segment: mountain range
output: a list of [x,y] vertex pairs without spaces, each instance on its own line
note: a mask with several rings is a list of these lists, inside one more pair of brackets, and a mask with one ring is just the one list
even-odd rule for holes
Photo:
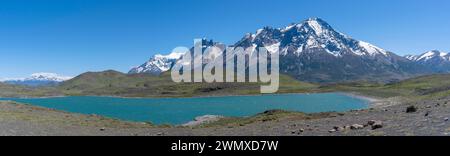
[[129,71],[129,74],[146,73],[151,74],[158,75],[163,72],[170,70],[172,66],[184,53],[179,52],[175,52],[168,55],[159,55],[161,54],[156,55],[153,57],[148,61],[140,66],[133,68]]
[[436,50],[432,50],[432,51],[427,52],[420,55],[410,55],[404,56],[408,59],[417,63],[425,66],[437,73],[446,73],[450,72],[450,54],[440,51]]
[[31,74],[31,76],[27,78],[15,78],[1,79],[0,82],[2,82],[8,84],[18,85],[33,86],[51,86],[56,85],[64,81],[71,79],[72,77],[65,76],[61,76],[57,74],[53,73],[33,73],[35,74]]
[[[279,28],[265,27],[256,31],[256,33],[248,33],[240,40],[235,43],[232,47],[255,48],[264,47],[271,51],[278,49],[280,50],[280,71],[294,77],[299,80],[314,82],[336,82],[360,80],[379,81],[390,82],[416,76],[439,72],[445,72],[450,71],[450,56],[446,53],[435,51],[428,52],[418,56],[413,56],[409,55],[404,57],[366,42],[358,40],[339,32],[326,22],[319,18],[311,18],[298,23],[292,24],[283,28]],[[153,57],[147,62],[140,66],[130,70],[129,74],[143,73],[147,73],[156,75],[169,70],[171,66],[184,54],[180,53],[173,53],[166,56],[161,55],[157,55]],[[207,47],[221,45],[223,44],[204,39],[204,46]]]

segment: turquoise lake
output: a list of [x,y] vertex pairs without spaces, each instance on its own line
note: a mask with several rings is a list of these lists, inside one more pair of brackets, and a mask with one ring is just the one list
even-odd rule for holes
[[25,99],[9,98],[0,98],[0,100],[8,100],[70,112],[85,114],[94,114],[112,118],[130,121],[145,122],[150,122],[156,124],[182,124],[191,121],[196,117],[206,115],[218,115],[232,117],[243,117],[255,115],[268,110],[279,109],[293,111],[298,111],[308,113],[329,112],[331,111],[340,112],[358,109],[363,109],[369,107],[369,101],[362,99],[337,93],[322,93],[318,94],[293,94],[273,95],[251,96],[204,97],[196,98],[126,98],[104,97],[66,97],[44,98],[29,98]]

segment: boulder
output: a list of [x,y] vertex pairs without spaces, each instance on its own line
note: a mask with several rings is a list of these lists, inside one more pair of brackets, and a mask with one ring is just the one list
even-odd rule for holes
[[345,127],[344,125],[344,129],[349,130],[347,129],[351,129],[351,126],[350,125],[346,125]]
[[383,125],[382,121],[376,121],[370,126],[372,126],[372,130],[378,129],[383,127]]
[[418,108],[414,106],[410,106],[408,107],[407,108],[406,113],[412,113],[417,112]]
[[182,125],[182,126],[191,127],[198,126],[204,124],[218,121],[223,118],[224,118],[223,116],[213,115],[203,115],[205,116],[200,116],[195,118],[194,121],[191,121]]
[[369,120],[367,124],[371,126],[377,122],[374,120],[370,120],[370,122]]
[[305,131],[304,129],[300,129],[298,130],[290,132],[293,134],[298,134],[299,135]]
[[359,124],[355,124],[351,126],[351,129],[354,130],[363,129],[364,127],[364,126]]
[[345,128],[338,126],[336,126],[333,128],[337,131],[344,131],[345,129]]
[[431,112],[430,111],[426,112],[427,113],[423,116],[428,117],[429,116]]

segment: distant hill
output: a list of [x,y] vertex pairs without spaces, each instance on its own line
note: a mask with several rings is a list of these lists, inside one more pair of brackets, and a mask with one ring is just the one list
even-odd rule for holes
[[0,97],[36,97],[55,96],[60,96],[63,94],[55,88],[53,87],[33,87],[21,85],[18,85],[8,84],[0,82]]
[[435,97],[441,98],[445,97],[450,96],[450,74],[436,74],[430,75],[417,77],[397,82],[385,84],[381,83],[375,83],[360,81],[356,82],[329,84],[321,86],[319,90],[324,91],[330,92],[334,91],[345,92],[353,92],[369,96],[380,97],[407,97],[403,100],[413,100],[418,99],[437,98]]
[[[0,83],[0,97],[31,97],[54,96],[112,96],[135,97],[184,97],[207,96],[244,95],[258,95],[261,83],[214,83],[210,84],[204,83],[175,83],[171,81],[169,73],[163,73],[159,76],[154,76],[146,74],[127,74],[110,70],[102,72],[89,72],[80,75],[55,87],[32,87],[13,85]],[[325,92],[348,92],[377,97],[406,97],[410,99],[434,97],[444,97],[450,95],[450,74],[437,74],[433,75],[423,76],[388,84],[365,81],[358,81],[320,85],[302,82],[284,74],[280,76],[281,81],[279,93],[302,93]]]
[[[171,80],[170,73],[162,73],[161,75],[135,74],[127,74],[111,70],[108,71],[100,72],[90,72],[82,74],[70,80],[61,83],[57,88],[67,95],[102,95],[115,96],[138,97],[178,97],[201,96],[226,95],[259,94],[261,83],[175,83]],[[280,78],[281,80],[280,92],[303,92],[317,87],[317,85],[301,82],[283,74]]]
[[450,74],[436,74],[434,75],[430,75],[418,77],[387,85],[388,90],[389,89],[399,89],[405,92],[413,94],[419,96],[427,95],[428,96],[446,96],[450,95]]

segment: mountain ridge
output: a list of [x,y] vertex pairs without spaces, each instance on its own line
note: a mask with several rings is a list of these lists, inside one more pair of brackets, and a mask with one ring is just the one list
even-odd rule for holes
[[49,86],[56,85],[64,81],[70,80],[72,77],[67,76],[63,76],[53,73],[49,73],[41,72],[39,73],[34,73],[29,76],[31,77],[23,78],[7,78],[0,80],[0,82],[2,82],[8,84],[18,85],[33,86]]
[[[379,81],[390,82],[430,73],[432,72],[428,67],[396,54],[366,42],[354,39],[336,30],[329,24],[320,18],[310,18],[299,23],[295,23],[283,28],[278,28],[266,27],[259,29],[254,33],[248,33],[240,40],[235,43],[232,47],[243,47],[244,49],[264,47],[270,51],[280,50],[280,71],[303,81],[326,83],[367,79],[375,81]],[[165,66],[163,70],[153,73],[156,75],[171,69]],[[208,43],[206,47],[214,46],[215,44]],[[174,59],[164,64],[173,64]],[[132,70],[128,73],[146,73],[144,72],[134,72]],[[144,63],[141,67],[145,67]],[[148,69],[154,68],[152,66]]]
[[449,53],[437,50],[432,50],[419,55],[407,55],[404,57],[419,64],[426,66],[431,69],[435,72],[442,73],[446,73],[450,72],[450,55]]

